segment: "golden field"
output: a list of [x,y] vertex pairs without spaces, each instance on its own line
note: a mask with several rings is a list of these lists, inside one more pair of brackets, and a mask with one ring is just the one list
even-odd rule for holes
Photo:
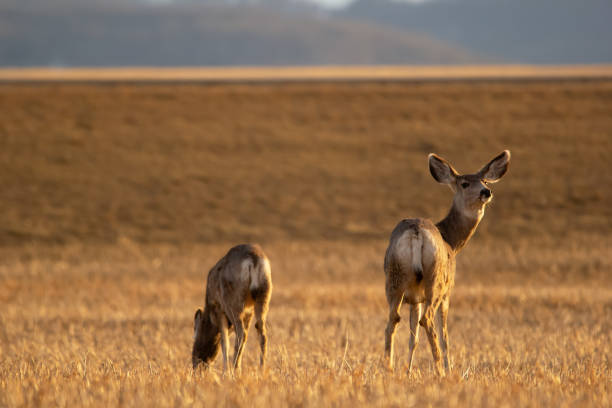
[[[418,406],[609,406],[611,402],[612,286],[612,170],[612,80],[501,81],[209,84],[49,83],[0,85],[0,182],[0,406]],[[513,153],[510,171],[493,189],[495,197],[475,237],[458,257],[457,282],[451,301],[449,324],[453,372],[443,380],[435,377],[429,346],[422,335],[412,375],[405,373],[408,335],[406,311],[398,332],[396,372],[388,373],[382,364],[383,334],[387,316],[382,261],[388,235],[398,220],[416,215],[440,219],[450,205],[451,192],[431,179],[425,157],[431,150],[450,160],[459,171],[474,171],[506,147]],[[193,312],[203,304],[205,273],[234,243],[259,241],[271,260],[274,286],[268,322],[270,345],[266,371],[259,371],[254,329],[248,342],[241,376],[222,376],[219,360],[210,372],[192,372],[190,359]]]

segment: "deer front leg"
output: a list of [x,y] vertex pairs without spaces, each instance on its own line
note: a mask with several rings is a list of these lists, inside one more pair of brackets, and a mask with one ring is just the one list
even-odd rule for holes
[[441,345],[444,361],[445,370],[449,372],[451,371],[451,367],[449,353],[449,339],[447,323],[448,314],[449,306],[449,296],[447,295],[442,301],[438,311],[438,323],[442,338]]
[[393,370],[394,366],[394,338],[396,327],[400,320],[399,310],[401,306],[404,294],[403,290],[400,290],[396,288],[391,288],[387,287],[387,298],[389,305],[389,318],[385,333],[385,357],[387,361],[387,365],[390,370]]
[[228,332],[228,326],[227,319],[224,314],[221,314],[217,317],[220,323],[221,345],[223,361],[223,373],[225,374],[228,368],[228,351],[229,347]]
[[420,323],[425,329],[427,334],[435,365],[437,373],[440,377],[444,376],[444,371],[441,364],[441,355],[434,320],[436,309],[436,307],[432,304],[431,300],[428,300],[425,306],[425,310],[423,316],[420,321]]
[[409,350],[409,354],[408,373],[410,373],[412,369],[414,352],[418,344],[419,320],[421,319],[422,309],[422,304],[410,304],[410,329]]

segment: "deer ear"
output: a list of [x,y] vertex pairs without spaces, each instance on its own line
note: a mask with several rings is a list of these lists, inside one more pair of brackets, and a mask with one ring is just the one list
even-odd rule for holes
[[199,322],[201,319],[202,315],[202,311],[203,310],[199,309],[195,312],[194,318],[194,322]]
[[432,175],[434,179],[440,183],[445,184],[449,184],[452,188],[458,175],[459,175],[453,167],[444,159],[440,157],[433,153],[428,155],[429,163],[429,168]]
[[201,323],[203,314],[200,308],[195,312],[194,319],[194,327],[193,340],[195,341],[199,332],[201,328]]
[[488,183],[494,183],[498,181],[507,171],[511,155],[509,150],[505,150],[493,159],[478,172],[481,179]]

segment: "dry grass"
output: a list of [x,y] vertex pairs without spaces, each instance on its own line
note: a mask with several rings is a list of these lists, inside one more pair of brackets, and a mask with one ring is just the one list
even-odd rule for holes
[[[386,310],[379,256],[384,244],[301,243],[272,245],[268,248],[274,268],[275,289],[269,319],[271,349],[265,373],[257,368],[258,351],[253,337],[247,346],[242,376],[223,378],[218,360],[212,372],[190,372],[190,353],[193,311],[203,303],[204,273],[225,248],[221,246],[197,246],[186,248],[142,247],[127,241],[111,248],[66,247],[60,251],[33,253],[3,264],[0,270],[2,311],[0,337],[0,406],[58,405],[63,406],[151,405],[262,406],[396,405],[465,406],[609,406],[612,294],[607,277],[596,288],[572,285],[488,284],[467,280],[463,273],[469,265],[461,263],[458,287],[454,293],[450,324],[454,372],[447,379],[436,379],[428,345],[423,338],[417,352],[416,370],[409,378],[402,368],[388,374],[381,363]],[[398,367],[404,367],[408,333],[404,323],[398,332]],[[495,264],[495,257],[486,255],[484,259]],[[550,252],[550,260],[563,251]],[[586,266],[576,263],[574,271]],[[496,264],[486,273],[495,273]]]
[[[234,85],[4,85],[0,87],[0,186],[0,406],[214,406],[609,406],[611,402],[612,230],[612,174],[609,163],[612,152],[612,82],[606,81],[519,82]],[[457,286],[452,298],[449,322],[454,373],[443,380],[435,377],[428,344],[423,337],[416,356],[416,371],[409,378],[403,369],[388,374],[381,363],[387,309],[383,287],[382,258],[390,230],[401,217],[420,215],[439,218],[449,206],[450,193],[430,178],[425,163],[426,153],[434,150],[451,160],[459,170],[474,170],[504,147],[514,152],[510,172],[494,189],[496,196],[475,238],[458,258]],[[205,273],[232,243],[259,240],[271,259],[275,286],[269,315],[270,349],[267,371],[258,371],[255,338],[248,341],[242,376],[222,377],[219,360],[210,372],[190,372],[190,355],[193,311],[202,306]],[[397,367],[404,367],[408,336],[405,322],[399,328]]]

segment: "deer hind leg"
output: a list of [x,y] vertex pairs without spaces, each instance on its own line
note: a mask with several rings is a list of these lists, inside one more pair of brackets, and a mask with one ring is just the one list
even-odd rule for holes
[[445,370],[450,372],[451,368],[449,354],[449,339],[447,323],[448,314],[449,306],[449,296],[447,295],[443,300],[438,310],[438,323],[442,340],[441,345],[444,361]]
[[265,366],[265,359],[267,352],[267,339],[266,320],[268,309],[268,296],[264,296],[255,300],[255,327],[259,336],[261,353],[260,360],[260,365],[263,369]]
[[253,314],[252,312],[246,312],[244,316],[243,322],[245,330],[246,331],[248,332],[249,330]]
[[418,344],[419,320],[421,319],[422,309],[422,303],[410,305],[410,329],[409,350],[409,354],[408,373],[410,373],[412,369],[413,363],[413,358],[414,352]]
[[402,304],[404,293],[404,291],[396,287],[392,288],[387,284],[387,298],[389,305],[389,318],[385,333],[385,358],[389,369],[393,371],[394,365],[394,339],[396,328],[400,320],[399,310]]
[[437,306],[428,300],[425,306],[425,311],[419,323],[424,327],[427,334],[431,349],[436,369],[439,376],[444,376],[444,371],[441,364],[441,356],[436,328],[434,323]]

